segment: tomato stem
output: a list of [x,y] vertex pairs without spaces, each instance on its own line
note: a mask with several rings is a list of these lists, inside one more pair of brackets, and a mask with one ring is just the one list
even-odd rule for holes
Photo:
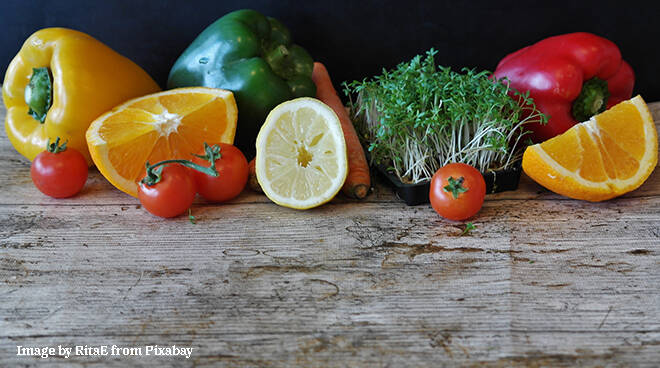
[[221,152],[221,148],[219,145],[215,145],[210,147],[207,143],[204,143],[205,154],[201,155],[193,154],[193,156],[197,157],[203,160],[210,162],[212,167],[215,167],[215,162],[216,160],[221,158],[222,156]]
[[62,145],[59,145],[60,139],[60,137],[57,137],[55,141],[56,142],[51,143],[49,138],[47,142],[47,148],[46,148],[48,152],[56,154],[64,151],[67,149],[66,145],[69,141],[65,141]]
[[447,192],[451,192],[454,198],[457,199],[459,198],[459,193],[463,193],[468,191],[468,188],[463,187],[462,185],[464,181],[464,177],[459,177],[458,179],[454,179],[451,175],[448,179],[448,185],[447,185],[442,189]]
[[171,164],[179,164],[184,166],[214,177],[218,177],[220,173],[216,170],[215,161],[221,157],[219,145],[209,146],[204,142],[205,151],[206,155],[203,156],[199,155],[194,155],[196,156],[209,161],[211,163],[209,167],[205,167],[188,160],[178,159],[163,160],[152,165],[151,166],[147,160],[146,165],[146,175],[140,182],[148,186],[152,186],[158,183],[162,178],[162,172],[164,165]]

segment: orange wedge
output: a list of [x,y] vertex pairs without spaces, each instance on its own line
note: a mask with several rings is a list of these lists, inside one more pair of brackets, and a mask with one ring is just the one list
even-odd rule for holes
[[86,138],[91,156],[98,169],[111,184],[128,194],[137,197],[137,183],[144,175],[146,162],[154,163],[166,159],[191,159],[191,154],[201,152],[204,142],[233,144],[237,119],[237,108],[232,92],[226,90],[200,87],[174,89],[145,96],[131,100],[102,115],[91,124],[86,133]]
[[538,183],[552,191],[571,198],[592,201],[600,201],[610,199],[631,191],[642,185],[657,165],[658,153],[658,139],[655,124],[646,104],[639,95],[629,100],[622,102],[582,123],[576,125],[562,134],[539,144],[529,146],[524,153],[522,165],[526,174]]

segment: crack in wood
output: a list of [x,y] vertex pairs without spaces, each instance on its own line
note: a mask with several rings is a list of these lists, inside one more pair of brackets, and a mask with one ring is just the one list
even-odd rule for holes
[[600,323],[598,327],[598,329],[602,329],[601,328],[604,324],[606,320],[610,314],[613,309],[613,306],[610,306],[606,314],[603,319]]
[[323,267],[319,265],[313,266],[289,265],[262,265],[260,266],[254,266],[249,268],[244,274],[244,278],[258,277],[268,272],[276,273],[280,273],[282,274],[291,272],[302,273],[314,273],[318,271],[323,269]]
[[394,242],[386,242],[379,243],[378,249],[406,249],[410,250],[406,254],[411,260],[420,255],[424,254],[444,252],[457,252],[466,253],[483,252],[484,250],[479,248],[465,247],[446,247],[438,245],[434,245],[433,243],[413,244]]
[[55,247],[52,242],[48,241],[38,240],[34,242],[4,242],[0,243],[0,248],[9,249],[19,249],[42,248],[53,248]]
[[134,284],[129,287],[124,294],[123,299],[122,297],[122,302],[125,301],[128,295],[133,288],[138,285],[138,284],[141,280],[144,274],[143,270],[140,274],[140,275]]
[[306,282],[315,282],[326,285],[330,286],[335,289],[334,290],[329,292],[325,292],[321,297],[317,297],[317,300],[324,300],[335,296],[339,294],[340,289],[339,288],[335,283],[322,279],[307,279]]

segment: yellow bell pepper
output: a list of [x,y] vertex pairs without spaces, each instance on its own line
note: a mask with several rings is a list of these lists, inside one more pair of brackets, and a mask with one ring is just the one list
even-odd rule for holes
[[92,121],[103,113],[126,100],[159,91],[159,86],[146,72],[133,62],[92,37],[79,31],[61,28],[46,28],[36,32],[27,39],[8,67],[2,87],[2,93],[7,112],[5,123],[6,132],[12,144],[19,153],[31,160],[46,148],[48,140],[54,141],[58,137],[68,141],[67,146],[75,148],[85,156],[89,165],[92,164],[85,137],[86,130]]

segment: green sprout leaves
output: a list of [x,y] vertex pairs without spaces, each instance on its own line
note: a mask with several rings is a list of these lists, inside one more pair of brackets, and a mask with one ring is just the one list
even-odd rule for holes
[[430,49],[424,58],[419,54],[408,62],[402,63],[392,70],[383,70],[382,74],[369,79],[344,84],[344,92],[349,98],[348,105],[352,112],[355,124],[363,143],[368,149],[372,163],[388,167],[405,183],[417,183],[430,180],[437,169],[451,162],[462,162],[473,166],[483,172],[511,167],[521,156],[525,136],[529,132],[523,127],[530,122],[543,122],[548,119],[536,109],[528,93],[522,94],[510,88],[506,80],[494,81],[488,71],[479,72],[463,68],[460,74],[446,67],[436,66],[434,58],[438,51]]

